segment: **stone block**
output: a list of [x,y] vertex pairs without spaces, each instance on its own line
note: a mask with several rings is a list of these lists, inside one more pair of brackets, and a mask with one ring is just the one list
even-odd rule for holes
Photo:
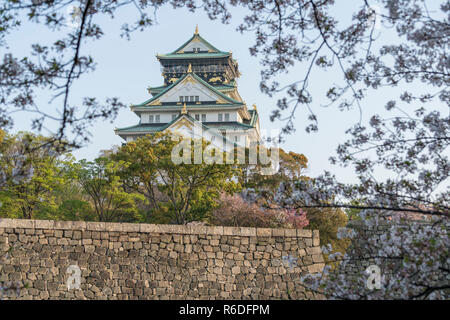
[[297,235],[298,237],[307,238],[311,238],[312,236],[312,232],[311,230],[303,229],[297,229]]
[[256,231],[257,236],[260,237],[271,237],[272,233],[272,229],[268,228],[257,228]]
[[306,268],[308,268],[308,272],[311,273],[317,273],[322,272],[323,269],[325,265],[324,263],[318,263],[316,264],[310,265]]
[[313,246],[319,246],[320,244],[320,239],[319,230],[313,230]]
[[321,254],[321,250],[320,247],[308,247],[310,248],[306,248],[306,250],[307,254],[311,255],[316,254]]
[[277,237],[284,237],[285,235],[285,229],[273,229],[272,232],[272,236]]
[[50,220],[35,220],[35,224],[34,225],[35,229],[53,229],[54,227],[54,221]]
[[296,237],[297,235],[297,229],[284,229],[285,232],[285,236],[288,237]]

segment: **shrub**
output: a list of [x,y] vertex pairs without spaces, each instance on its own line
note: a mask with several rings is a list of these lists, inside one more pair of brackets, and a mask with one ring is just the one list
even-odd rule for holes
[[302,228],[309,224],[304,212],[300,210],[291,210],[258,206],[257,202],[247,202],[239,194],[229,195],[223,193],[218,201],[218,207],[214,209],[211,219],[211,223],[214,225],[228,226],[251,227],[284,228]]

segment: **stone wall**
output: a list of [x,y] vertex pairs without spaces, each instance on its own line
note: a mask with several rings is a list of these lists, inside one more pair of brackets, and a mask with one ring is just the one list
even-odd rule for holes
[[[323,260],[319,244],[319,233],[315,230],[215,227],[86,222],[2,219],[0,223],[0,282],[3,299],[309,299],[320,298],[300,286],[300,277],[307,272],[319,272],[323,267]],[[80,270],[80,288],[76,289],[76,269]],[[72,288],[68,289],[68,282]]]
[[[378,240],[390,227],[389,222],[381,221],[376,225],[370,227],[364,224],[362,221],[357,220],[355,221],[350,221],[347,226],[349,228],[354,229],[357,235],[352,241],[346,252],[350,261],[346,264],[344,268],[340,268],[339,273],[353,274],[359,277],[361,274],[365,274],[365,270],[371,265],[376,264],[373,256],[377,256],[377,252],[372,252],[373,246],[368,245],[369,240],[374,239]],[[379,267],[384,269],[384,265]]]
[[[379,255],[378,249],[384,245],[384,241],[382,240],[382,236],[388,234],[393,226],[394,225],[408,231],[411,226],[416,225],[416,227],[421,225],[426,226],[430,222],[417,220],[404,220],[400,222],[393,222],[381,219],[377,224],[372,226],[368,226],[361,221],[352,221],[348,223],[347,227],[351,228],[357,233],[346,252],[348,255],[349,263],[345,264],[345,268],[341,268],[338,272],[349,274],[353,274],[358,276],[365,273],[364,272],[370,265],[377,265],[380,267],[381,272],[385,274],[391,272],[396,269],[401,267],[401,260],[397,260],[387,259],[384,264],[378,265],[374,257]],[[369,244],[369,241],[377,243],[375,248],[373,244]],[[450,226],[446,226],[448,230],[450,230]],[[389,264],[388,268],[385,267]]]

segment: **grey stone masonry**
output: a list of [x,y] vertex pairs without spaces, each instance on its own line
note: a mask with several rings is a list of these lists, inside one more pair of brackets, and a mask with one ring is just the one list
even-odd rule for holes
[[0,219],[0,299],[321,299],[317,295],[304,289],[300,279],[303,274],[321,271],[324,266],[319,243],[319,232],[310,230],[167,225],[63,221]]

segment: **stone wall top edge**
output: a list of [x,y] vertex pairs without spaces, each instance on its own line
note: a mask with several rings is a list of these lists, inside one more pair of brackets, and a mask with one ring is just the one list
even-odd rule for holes
[[[204,234],[211,235],[249,236],[268,237],[285,237],[308,238],[314,237],[312,230],[300,229],[279,229],[263,228],[241,227],[205,226],[170,225],[160,224],[119,223],[105,222],[64,221],[42,220],[12,219],[6,218],[0,218],[0,228],[12,228],[43,229],[69,230],[122,232],[159,233],[185,234],[200,235]],[[318,231],[314,230],[317,235]]]

